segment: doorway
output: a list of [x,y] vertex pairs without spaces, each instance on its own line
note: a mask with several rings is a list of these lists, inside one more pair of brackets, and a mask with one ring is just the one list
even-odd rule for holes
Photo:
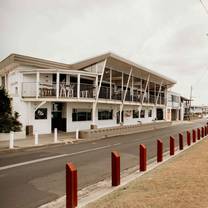
[[159,108],[157,108],[156,112],[156,116],[157,120],[163,120],[163,109]]
[[[119,110],[116,114],[117,122],[117,124],[120,124],[120,112]],[[124,112],[122,110],[121,117],[121,123],[125,122],[124,121]]]
[[65,103],[57,102],[53,103],[52,104],[52,113],[51,117],[52,121],[51,120],[52,125],[51,126],[53,132],[56,127],[57,129],[57,130],[66,132],[66,119],[64,114],[64,110],[66,106]]

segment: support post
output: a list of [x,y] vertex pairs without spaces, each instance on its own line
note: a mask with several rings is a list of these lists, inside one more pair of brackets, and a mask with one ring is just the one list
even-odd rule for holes
[[192,140],[194,144],[196,141],[196,132],[194,128],[192,131]]
[[38,138],[39,140],[38,136],[39,136],[37,132],[35,132],[35,145],[38,145]]
[[69,161],[66,165],[66,208],[73,208],[77,207],[78,202],[77,187],[77,170],[74,164],[70,162]]
[[175,139],[174,138],[170,136],[170,142],[169,140],[170,148],[170,154],[171,156],[175,154]]
[[14,147],[14,132],[12,130],[10,133],[9,147],[11,149],[15,148]]
[[160,85],[157,97],[156,96],[156,101],[155,105],[157,105],[159,96],[160,95],[163,82],[163,79],[160,84]]
[[120,185],[120,156],[118,152],[117,151],[113,151],[111,154],[111,164],[112,180],[112,186],[116,186]]
[[93,102],[92,107],[92,124],[95,125],[96,123],[96,104],[97,103]]
[[163,143],[159,138],[157,141],[157,162],[162,162],[163,160]]
[[59,72],[57,72],[56,77],[56,98],[59,98],[59,93],[60,83],[59,85],[60,78],[59,80],[60,75]]
[[40,97],[39,96],[39,91],[40,77],[40,73],[38,72],[36,72],[36,98]]
[[191,144],[190,132],[188,130],[187,132],[187,145],[190,146]]
[[201,136],[200,133],[200,128],[197,128],[197,138],[199,141]]
[[79,100],[80,96],[80,73],[78,73],[77,76],[77,97]]
[[79,129],[76,129],[76,134],[75,137],[77,141],[79,138]]
[[58,128],[54,128],[54,143],[57,143],[58,142],[57,129]]
[[202,137],[203,139],[204,135],[204,129],[205,128],[201,127]]
[[112,98],[112,69],[110,69],[110,101]]
[[179,150],[183,150],[183,134],[179,133]]
[[141,144],[140,147],[140,171],[146,171],[147,165],[147,153],[146,146],[143,144]]

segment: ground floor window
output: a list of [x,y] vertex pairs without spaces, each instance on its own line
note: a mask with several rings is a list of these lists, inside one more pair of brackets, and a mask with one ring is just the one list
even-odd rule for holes
[[140,117],[141,118],[145,118],[145,110],[141,110]]
[[73,109],[72,114],[72,121],[90,121],[92,118],[92,110],[90,109]]
[[133,118],[139,118],[139,110],[133,110]]
[[148,117],[152,117],[152,110],[151,108],[148,112]]
[[98,110],[98,120],[109,120],[113,119],[113,110]]

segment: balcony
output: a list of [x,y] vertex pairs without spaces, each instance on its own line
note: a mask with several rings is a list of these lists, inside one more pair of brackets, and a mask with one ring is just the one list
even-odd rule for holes
[[[25,82],[23,83],[22,84],[22,97],[25,98],[36,98],[34,97],[43,98],[51,98],[55,97],[64,98],[78,98],[78,85],[77,83],[63,84],[59,84],[59,88],[57,91],[57,84],[55,83],[50,84],[33,82]],[[80,98],[95,98],[96,94],[96,88],[94,85],[90,84],[82,84],[81,82],[80,86],[79,95]]]
[[[74,99],[80,97],[78,98],[87,99],[95,99],[96,97],[97,88],[92,84],[90,84],[80,83],[79,87],[77,83],[63,83],[59,84],[59,86],[55,83],[47,83],[27,82],[23,82],[22,85],[22,97],[25,98],[63,98]],[[100,89],[99,98],[102,99],[122,101],[124,91],[122,92],[121,88],[114,89],[113,88],[111,94],[110,91],[110,87],[103,86],[102,85]],[[125,101],[139,103],[143,102],[142,101],[142,97],[138,90],[133,90],[128,89],[126,95]],[[155,104],[156,100],[156,96],[147,94],[144,98],[143,103],[148,104]],[[157,104],[164,105],[165,103],[165,98],[159,95]],[[58,86],[59,89],[57,89]],[[79,93],[78,91],[79,88]]]

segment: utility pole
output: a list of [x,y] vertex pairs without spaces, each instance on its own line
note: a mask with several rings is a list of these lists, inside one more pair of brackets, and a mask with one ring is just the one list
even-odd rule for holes
[[190,97],[189,110],[189,121],[190,119],[191,111],[191,107],[192,95],[192,91],[193,89],[191,84],[190,91]]

